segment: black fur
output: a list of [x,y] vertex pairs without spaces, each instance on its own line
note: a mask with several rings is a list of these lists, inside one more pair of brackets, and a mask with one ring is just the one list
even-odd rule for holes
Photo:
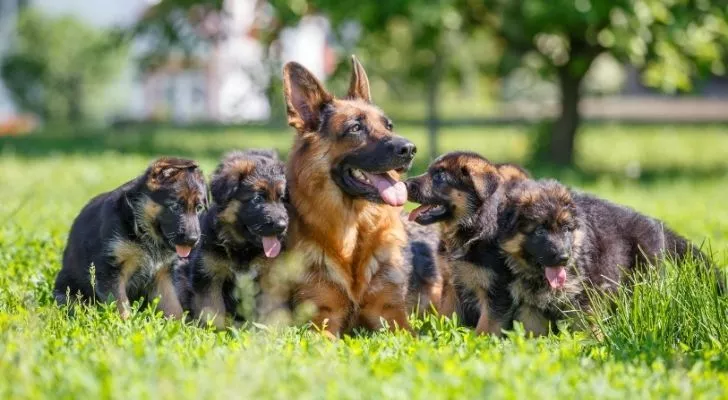
[[[547,333],[547,323],[552,331],[556,329],[558,321],[565,318],[569,310],[578,309],[588,310],[589,302],[585,287],[591,287],[603,291],[612,291],[622,285],[630,272],[649,263],[654,263],[668,256],[678,261],[693,256],[705,261],[705,256],[691,243],[671,230],[661,221],[641,214],[633,210],[587,194],[573,191],[553,180],[520,182],[509,191],[507,204],[501,217],[500,245],[508,255],[509,264],[516,278],[510,289],[518,303],[516,318],[524,314],[526,328],[536,333]],[[546,267],[564,266],[566,280],[563,286],[552,287],[545,277]]]

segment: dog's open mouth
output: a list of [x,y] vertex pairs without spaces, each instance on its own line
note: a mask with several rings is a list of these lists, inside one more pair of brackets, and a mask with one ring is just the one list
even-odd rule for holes
[[349,176],[360,185],[363,186],[376,189],[382,201],[392,206],[398,207],[404,205],[407,200],[407,189],[405,183],[393,177],[397,176],[399,171],[404,169],[388,171],[381,173],[374,173],[355,168],[349,168],[348,171]]
[[423,204],[411,211],[408,217],[408,219],[422,225],[426,225],[443,220],[449,215],[449,209],[446,205],[440,204]]
[[187,259],[189,256],[193,248],[190,246],[179,245],[175,245],[175,250],[177,255],[182,259]]
[[552,289],[561,289],[565,286],[567,278],[566,267],[564,266],[553,266],[549,267],[545,267],[545,277],[549,284]]
[[278,256],[281,250],[282,246],[280,240],[275,236],[262,236],[261,239],[264,251],[265,256],[268,258],[274,258]]

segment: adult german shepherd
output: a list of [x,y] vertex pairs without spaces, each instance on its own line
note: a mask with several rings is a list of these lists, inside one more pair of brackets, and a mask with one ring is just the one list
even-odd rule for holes
[[442,301],[446,313],[452,312],[452,304],[456,304],[455,310],[466,325],[474,324],[477,332],[499,334],[510,326],[513,301],[508,289],[513,277],[498,246],[497,239],[499,214],[507,187],[518,181],[529,179],[528,172],[513,164],[496,164],[475,153],[467,152],[453,152],[441,156],[432,163],[425,174],[407,180],[409,200],[422,205],[410,213],[410,219],[422,225],[440,224],[442,233],[440,251],[446,261],[440,265],[447,265],[453,271],[451,284],[456,288],[448,290]]
[[195,161],[175,158],[160,158],[152,163],[144,174],[114,190],[100,195],[91,200],[74,220],[63,256],[63,264],[55,283],[54,295],[58,304],[65,304],[79,295],[83,298],[104,301],[115,299],[120,315],[126,319],[130,312],[130,302],[141,298],[150,299],[161,295],[159,306],[166,316],[180,317],[183,311],[176,293],[172,277],[172,270],[179,260],[185,261],[200,238],[199,216],[207,207],[207,191],[203,174]]
[[285,166],[274,151],[262,150],[233,151],[224,157],[211,178],[212,205],[202,218],[202,244],[193,250],[190,261],[177,275],[177,285],[183,307],[190,310],[192,318],[202,318],[203,322],[212,321],[217,328],[224,328],[227,316],[235,317],[239,315],[238,308],[240,301],[235,292],[238,274],[247,273],[254,275],[256,283],[268,265],[265,260],[277,257],[281,251],[288,224],[288,215],[284,201],[286,189],[285,180]]
[[299,64],[292,62],[284,66],[284,90],[289,123],[297,132],[288,164],[287,179],[293,211],[289,228],[290,248],[303,264],[305,271],[293,294],[293,305],[312,304],[317,309],[311,321],[333,337],[359,327],[378,330],[386,320],[390,328],[410,329],[407,320],[405,300],[410,267],[403,261],[402,250],[408,240],[400,217],[401,206],[407,201],[407,190],[399,175],[410,168],[416,149],[413,143],[395,134],[391,120],[372,103],[367,75],[361,64],[352,56],[353,71],[347,96],[341,99],[332,96],[311,73]]

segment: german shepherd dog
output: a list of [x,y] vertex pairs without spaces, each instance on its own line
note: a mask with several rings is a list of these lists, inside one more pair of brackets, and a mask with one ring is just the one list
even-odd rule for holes
[[[424,225],[439,223],[442,231],[441,248],[452,269],[453,281],[457,298],[448,302],[458,304],[457,311],[466,324],[472,324],[473,314],[477,315],[476,332],[498,334],[509,326],[513,300],[508,291],[508,286],[513,278],[499,249],[497,243],[499,209],[507,186],[517,181],[529,179],[528,173],[514,164],[495,164],[477,154],[468,152],[453,152],[441,156],[432,163],[425,174],[407,180],[409,199],[421,205],[410,213],[410,219]],[[477,309],[473,311],[472,306],[477,304]]]
[[177,283],[183,306],[190,311],[193,318],[199,318],[206,322],[211,321],[218,328],[224,328],[226,316],[237,317],[239,301],[235,293],[237,273],[261,274],[267,265],[263,260],[277,257],[281,251],[288,224],[288,215],[284,201],[286,192],[285,177],[285,166],[274,151],[259,150],[233,151],[225,156],[216,169],[211,179],[212,206],[202,219],[202,244],[191,253],[190,261],[180,273]]
[[317,309],[312,319],[314,326],[325,329],[327,336],[334,337],[358,327],[378,330],[386,320],[390,328],[410,329],[407,320],[405,299],[409,272],[401,254],[407,238],[400,216],[401,207],[407,200],[406,188],[399,175],[409,169],[416,151],[415,144],[395,134],[391,120],[371,102],[368,78],[362,65],[352,56],[353,70],[347,97],[339,99],[328,93],[314,76],[300,64],[292,62],[284,66],[284,89],[289,123],[297,132],[288,164],[287,176],[293,213],[289,230],[291,249],[302,261],[304,270],[301,281],[294,290],[293,305],[311,304]]
[[587,286],[603,291],[613,291],[624,281],[627,274],[640,266],[657,262],[667,256],[679,261],[691,256],[701,260],[706,259],[699,249],[667,227],[662,221],[645,216],[631,209],[585,194],[576,192],[553,180],[519,182],[510,189],[501,221],[500,246],[508,258],[508,265],[516,278],[510,290],[518,305],[514,318],[523,323],[526,330],[538,335],[558,330],[556,322],[565,318],[571,309],[589,310]]
[[174,265],[180,260],[185,261],[200,238],[199,216],[207,207],[207,189],[203,174],[195,161],[176,158],[160,158],[152,163],[142,175],[114,190],[97,196],[86,205],[73,223],[63,257],[63,264],[55,283],[54,295],[58,304],[66,304],[79,294],[82,298],[106,301],[114,297],[122,319],[130,316],[130,303],[143,297],[148,300],[161,295],[159,306],[166,316],[181,317],[183,311],[175,291],[172,274]]

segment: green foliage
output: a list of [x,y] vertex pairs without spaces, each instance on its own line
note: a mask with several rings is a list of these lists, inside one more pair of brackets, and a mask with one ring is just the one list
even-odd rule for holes
[[[281,398],[702,398],[724,398],[728,390],[726,299],[717,297],[713,282],[690,265],[667,269],[665,274],[648,273],[638,287],[618,294],[596,316],[603,338],[570,333],[557,337],[530,339],[517,329],[504,340],[477,336],[446,317],[432,317],[412,321],[420,336],[416,338],[379,332],[331,342],[301,328],[246,327],[221,333],[165,319],[151,309],[135,310],[131,319],[122,322],[113,306],[60,309],[53,304],[51,290],[71,221],[90,197],[119,185],[139,173],[153,157],[168,153],[196,158],[209,175],[221,154],[237,146],[275,147],[284,152],[291,146],[293,132],[258,128],[205,130],[160,129],[140,147],[150,132],[133,130],[118,134],[73,137],[46,132],[25,137],[0,139],[0,188],[0,213],[0,394],[0,398]],[[728,138],[723,127],[659,127],[587,126],[578,143],[577,170],[532,170],[537,177],[556,176],[570,184],[660,218],[698,244],[708,239],[717,253],[716,264],[725,268],[728,239],[728,210],[725,206],[725,188],[728,183]],[[441,142],[444,150],[469,148],[497,161],[522,161],[527,157],[529,138],[525,129],[512,127],[444,129]],[[400,132],[426,149],[426,134],[422,129],[402,126]],[[419,156],[412,173],[422,173],[427,161]]]
[[18,24],[18,35],[13,52],[0,65],[0,75],[20,108],[37,114],[49,122],[79,122],[92,116],[93,112],[103,105],[103,95],[109,81],[119,73],[126,50],[119,46],[114,34],[90,27],[72,17],[50,18],[32,9],[26,9],[21,15]]

